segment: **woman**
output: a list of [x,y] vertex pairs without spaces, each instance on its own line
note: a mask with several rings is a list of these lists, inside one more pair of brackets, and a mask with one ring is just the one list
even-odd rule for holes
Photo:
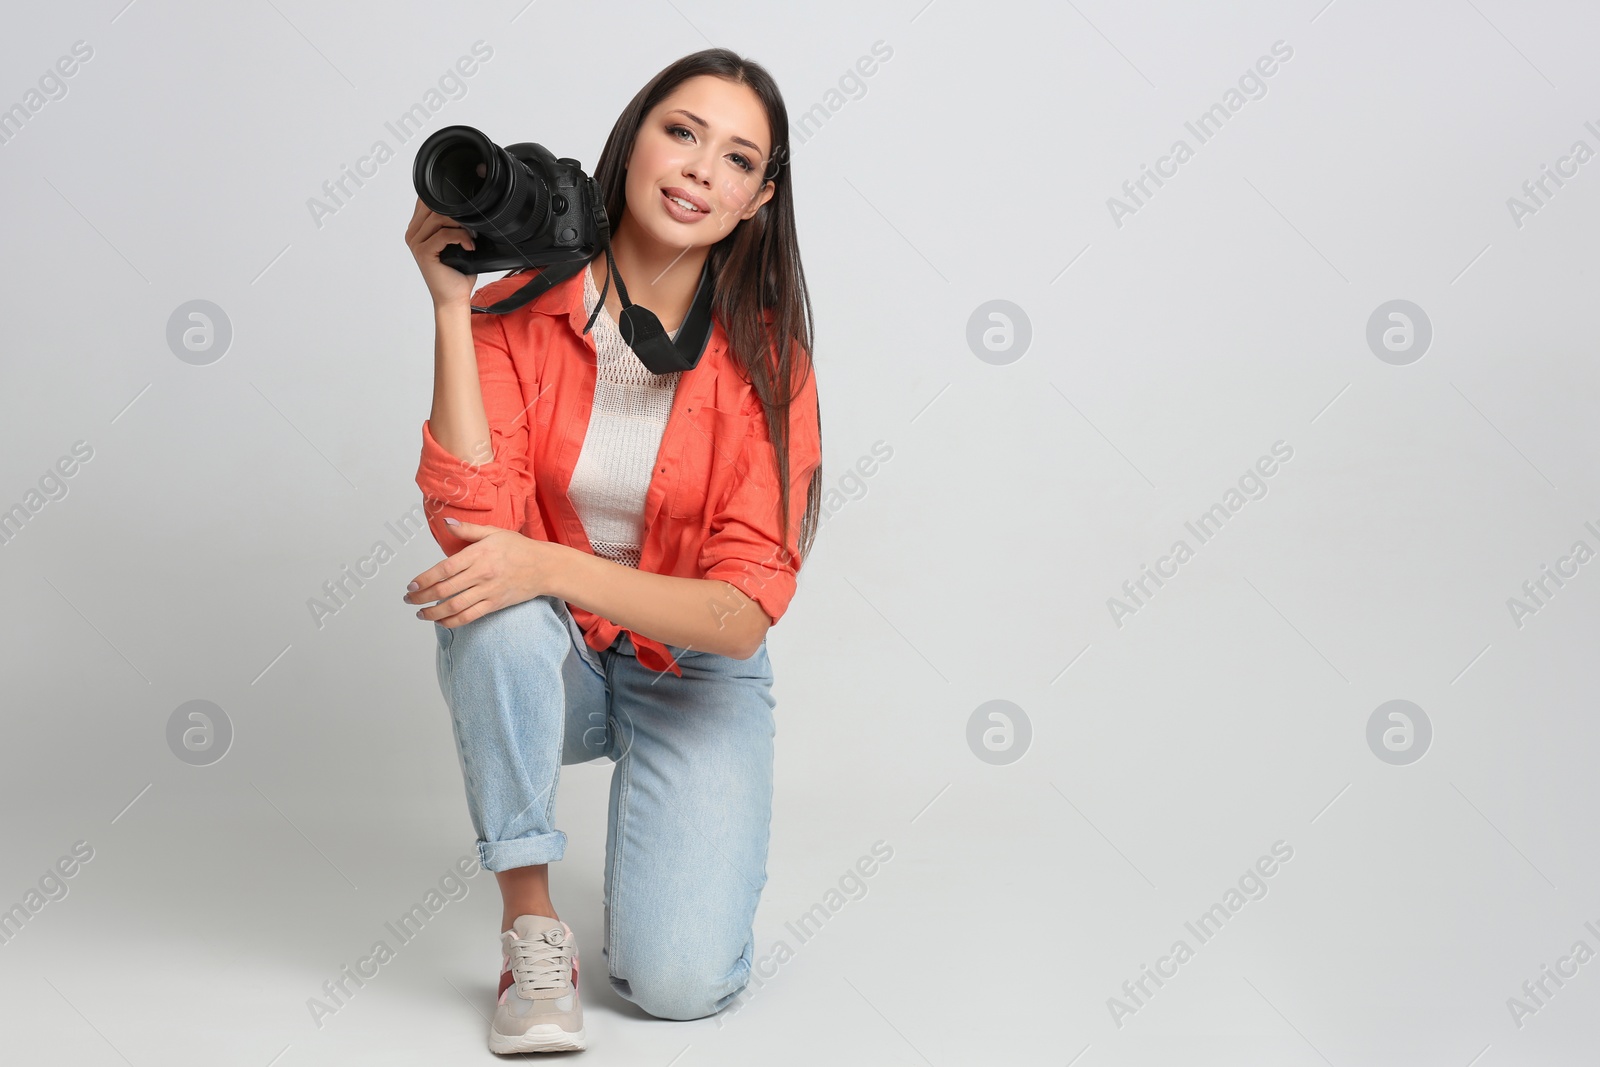
[[603,255],[526,306],[504,315],[470,313],[522,287],[529,275],[509,275],[472,294],[474,279],[438,262],[446,244],[474,247],[469,233],[419,202],[406,236],[434,300],[437,336],[434,399],[417,476],[435,537],[449,558],[416,577],[405,596],[436,629],[440,685],[449,704],[482,866],[495,872],[503,896],[501,989],[488,1046],[499,1053],[584,1048],[577,944],[549,898],[547,863],[563,858],[566,836],[550,824],[560,766],[605,757],[613,761],[604,883],[604,955],[613,989],[655,1017],[690,1020],[719,1011],[747,984],[754,952],[752,923],[764,882],[772,797],[773,680],[764,638],[794,595],[796,574],[814,539],[820,495],[820,421],[811,354],[811,314],[795,234],[785,104],[766,70],[726,49],[708,49],[674,62],[643,87],[615,123],[594,173],[612,223],[614,262],[632,300],[653,312],[674,338],[709,264],[714,291],[712,335],[694,369],[658,375],[647,370],[617,332],[622,307]]

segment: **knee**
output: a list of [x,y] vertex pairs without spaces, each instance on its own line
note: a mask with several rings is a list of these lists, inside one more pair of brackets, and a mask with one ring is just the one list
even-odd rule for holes
[[566,636],[566,623],[562,614],[566,607],[551,596],[541,595],[488,613],[448,631],[450,644],[458,650],[462,644],[470,643],[493,648],[522,647],[531,642],[545,641]]
[[730,987],[728,970],[713,974],[713,969],[695,966],[693,960],[678,960],[669,965],[656,965],[632,972],[627,980],[611,977],[612,985],[619,993],[652,1016],[670,1020],[693,1020],[714,1014],[729,1002],[748,981],[748,970],[741,964],[737,966],[741,977]]

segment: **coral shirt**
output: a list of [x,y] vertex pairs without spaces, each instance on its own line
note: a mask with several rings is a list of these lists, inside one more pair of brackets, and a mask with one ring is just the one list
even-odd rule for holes
[[[808,373],[791,406],[789,438],[790,508],[787,553],[779,546],[777,466],[760,399],[731,355],[723,323],[714,316],[712,333],[699,363],[680,377],[646,496],[639,570],[672,576],[728,581],[777,622],[795,593],[798,560],[794,558],[810,480],[821,461],[815,370]],[[470,543],[454,536],[444,518],[496,526],[594,554],[567,490],[587,432],[597,378],[593,335],[584,335],[583,270],[522,307],[505,315],[473,313],[470,320],[494,459],[477,468],[453,455],[433,438],[428,421],[422,423],[422,452],[416,477],[432,534],[445,553],[452,556]],[[590,648],[607,649],[623,628],[574,605],[568,605]],[[654,670],[683,674],[667,644],[628,631],[640,663]],[[528,274],[510,274],[474,292],[473,304],[486,307],[528,282]]]

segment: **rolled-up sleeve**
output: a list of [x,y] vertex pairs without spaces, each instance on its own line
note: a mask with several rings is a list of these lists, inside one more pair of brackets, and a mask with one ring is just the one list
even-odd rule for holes
[[484,463],[475,463],[453,455],[433,437],[429,419],[422,423],[422,450],[415,481],[422,492],[429,526],[441,548],[451,556],[469,543],[452,534],[445,518],[519,531],[532,538],[548,541],[536,503],[530,446],[532,430],[529,408],[537,394],[538,382],[519,378],[500,315],[473,314],[471,320],[474,348],[493,455]]
[[712,517],[708,534],[700,550],[699,567],[707,579],[728,581],[752,600],[776,623],[786,610],[795,592],[800,561],[796,553],[812,475],[821,463],[816,375],[813,367],[791,402],[788,450],[790,493],[787,539],[778,527],[779,488],[775,453],[763,414],[753,417],[738,466],[741,476],[724,506]]

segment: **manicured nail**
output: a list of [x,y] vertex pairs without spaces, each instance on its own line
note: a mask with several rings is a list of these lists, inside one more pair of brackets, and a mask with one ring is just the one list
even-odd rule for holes
[[420,587],[418,582],[413,581],[409,583],[408,582],[407,591],[412,592],[417,591]]
[[447,525],[454,526],[459,526],[460,524],[456,519],[448,517],[444,520]]

